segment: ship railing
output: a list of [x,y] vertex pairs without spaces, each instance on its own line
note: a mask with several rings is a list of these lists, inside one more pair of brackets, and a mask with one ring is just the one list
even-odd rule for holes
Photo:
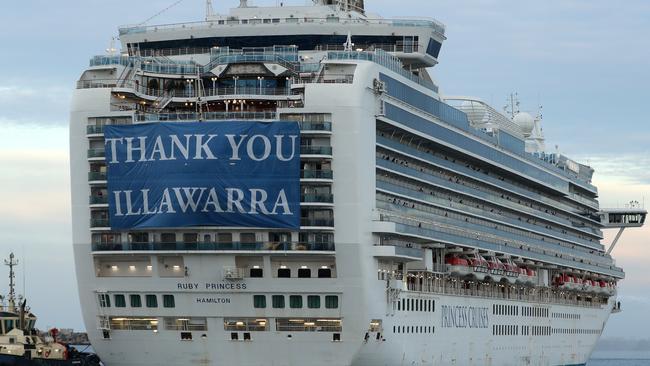
[[292,78],[292,84],[352,84],[354,81],[354,74],[325,74],[311,77],[296,77]]
[[[365,51],[369,51],[382,50],[386,52],[397,53],[395,52],[408,53],[415,53],[419,51],[419,43],[406,43],[398,42],[393,44],[368,44],[364,45],[360,44],[355,44],[355,49],[360,49]],[[316,46],[316,51],[345,51],[345,46],[342,44],[324,44]]]
[[456,226],[434,222],[430,220],[421,220],[413,217],[405,216],[397,212],[389,212],[396,208],[383,201],[378,201],[377,206],[380,210],[380,220],[392,222],[410,227],[419,230],[432,230],[457,237],[465,238],[474,243],[488,243],[505,249],[509,247],[512,250],[524,250],[524,248],[532,254],[536,254],[546,256],[553,256],[557,254],[554,258],[562,260],[572,260],[576,263],[584,264],[608,270],[612,270],[621,272],[623,270],[613,265],[603,264],[596,262],[585,261],[584,258],[577,258],[565,255],[566,253],[555,250],[547,249],[541,249],[537,247],[531,246],[526,242],[508,238],[504,238],[499,235],[494,235],[483,232],[465,229]]
[[459,283],[463,281],[450,282],[451,277],[426,277],[430,274],[424,271],[421,276],[411,273],[405,278],[408,291],[433,293],[460,296],[488,298],[497,299],[558,304],[582,306],[585,307],[599,307],[606,302],[580,300],[576,294],[567,294],[563,295],[556,293],[550,288],[528,287],[519,287],[513,286],[513,289],[504,288],[499,284],[495,283],[492,288],[477,288],[475,285],[469,288],[465,288]]
[[133,80],[127,80],[120,84],[118,79],[97,79],[93,80],[81,80],[77,82],[77,89],[106,88],[110,88],[131,89],[140,94],[153,97],[167,97],[173,94],[173,98],[195,98],[202,97],[225,96],[292,96],[290,88],[284,87],[233,87],[207,88],[204,92],[198,93],[195,88],[184,85],[184,89],[149,88],[142,85],[138,82]]
[[303,122],[299,122],[301,130],[302,131],[327,132],[331,132],[332,130],[332,123],[330,122],[310,122],[307,121]]
[[[92,243],[92,250],[95,252],[144,251],[270,251],[274,252],[278,251],[317,251],[322,252],[331,251],[335,251],[335,243],[301,242],[234,242],[227,242],[154,242],[143,243],[131,242],[99,243]],[[108,220],[104,220],[101,224],[108,224]]]
[[401,60],[392,54],[379,49],[369,52],[371,51],[331,51],[327,53],[327,60],[357,60],[374,62],[420,85],[430,89],[436,93],[439,91],[438,86],[431,81],[420,77],[405,69]]
[[320,170],[306,169],[305,170],[301,170],[301,179],[326,179],[330,180],[333,179],[333,172],[332,170],[328,170],[322,169]]
[[209,121],[212,120],[277,120],[277,112],[205,112],[201,114],[192,112],[188,112],[186,113],[137,113],[135,116],[135,122],[167,122],[172,121],[181,122],[185,121],[190,122],[195,122],[199,120]]
[[258,25],[267,26],[279,26],[285,24],[311,24],[315,23],[320,24],[331,24],[335,23],[348,24],[377,25],[381,25],[397,27],[406,27],[429,28],[434,32],[442,36],[445,34],[445,26],[441,23],[434,19],[425,17],[409,18],[380,19],[336,17],[331,16],[326,18],[316,17],[304,17],[270,18],[265,19],[253,18],[240,18],[218,19],[203,21],[146,26],[140,25],[126,25],[119,28],[119,35],[140,34],[151,32],[172,31],[180,29],[188,30],[217,29],[220,27],[229,27],[235,25],[241,25],[249,27],[253,27]]

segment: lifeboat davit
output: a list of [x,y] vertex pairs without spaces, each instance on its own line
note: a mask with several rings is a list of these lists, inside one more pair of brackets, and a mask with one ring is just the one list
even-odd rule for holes
[[520,275],[520,273],[519,269],[514,263],[511,259],[504,259],[502,263],[504,267],[504,271],[506,278],[509,282],[514,284],[518,279]]
[[488,263],[483,257],[478,254],[474,254],[468,258],[469,264],[472,270],[474,276],[479,280],[483,280],[489,272]]
[[500,282],[505,274],[505,268],[504,264],[495,257],[491,256],[486,258],[488,264],[489,274],[495,282]]

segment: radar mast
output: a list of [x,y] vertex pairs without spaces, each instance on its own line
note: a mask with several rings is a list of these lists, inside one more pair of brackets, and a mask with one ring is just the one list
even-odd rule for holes
[[15,259],[14,253],[10,253],[9,259],[4,260],[4,264],[9,267],[9,286],[8,303],[10,312],[14,312],[16,308],[15,280],[15,276],[14,267],[18,265],[18,260]]

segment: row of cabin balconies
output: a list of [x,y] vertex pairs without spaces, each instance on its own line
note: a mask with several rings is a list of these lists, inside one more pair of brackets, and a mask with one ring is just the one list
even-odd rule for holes
[[[305,229],[322,228],[329,230],[334,228],[333,212],[329,209],[315,209],[303,208],[301,211],[300,226]],[[90,228],[96,230],[110,230],[111,225],[108,216],[108,211],[100,210],[102,211],[93,211],[93,214],[90,220]]]
[[[300,178],[307,180],[327,180],[331,181],[333,178],[333,171],[328,169],[306,169],[300,171]],[[97,184],[106,184],[107,180],[107,173],[104,171],[93,171],[88,173],[88,178],[89,182]]]
[[96,252],[135,251],[335,251],[335,243],[306,242],[236,242],[145,242],[144,243],[132,242],[92,243],[92,251]]
[[[301,203],[310,203],[317,204],[321,203],[326,204],[333,204],[333,194],[321,193],[310,193],[306,194],[301,194]],[[91,195],[89,198],[89,205],[108,205],[108,195]]]
[[[301,145],[300,148],[301,156],[306,157],[312,157],[310,156],[318,157],[331,158],[332,156],[333,150],[331,146],[321,146]],[[106,152],[104,147],[99,148],[89,148],[87,156],[89,161],[98,161],[105,160],[105,156]]]
[[[331,133],[332,129],[332,125],[331,122],[323,121],[325,122],[314,122],[307,121],[303,122],[299,122],[302,134],[315,133]],[[103,137],[105,125],[88,125],[86,128],[86,133],[89,138],[96,137]],[[238,113],[236,112],[228,112],[231,113]]]

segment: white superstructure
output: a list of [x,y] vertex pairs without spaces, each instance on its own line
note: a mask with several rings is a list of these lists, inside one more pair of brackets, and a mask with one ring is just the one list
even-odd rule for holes
[[[442,98],[425,69],[437,64],[445,30],[437,21],[425,19],[383,19],[365,13],[362,1],[320,0],[312,6],[255,7],[245,0],[227,16],[209,13],[205,22],[120,28],[123,54],[94,57],[78,82],[72,105],[70,128],[74,251],[84,319],[92,345],[106,365],[357,365],[585,365],[611,312],[617,309],[615,284],[625,276],[602,246],[602,229],[624,221],[626,227],[643,225],[645,210],[608,213],[599,209],[596,187],[591,184],[592,169],[557,154],[546,154],[539,120],[525,115],[508,118],[476,98]],[[114,230],[111,226],[104,126],[200,121],[213,124],[232,120],[295,121],[301,126],[300,230],[207,226]]]

